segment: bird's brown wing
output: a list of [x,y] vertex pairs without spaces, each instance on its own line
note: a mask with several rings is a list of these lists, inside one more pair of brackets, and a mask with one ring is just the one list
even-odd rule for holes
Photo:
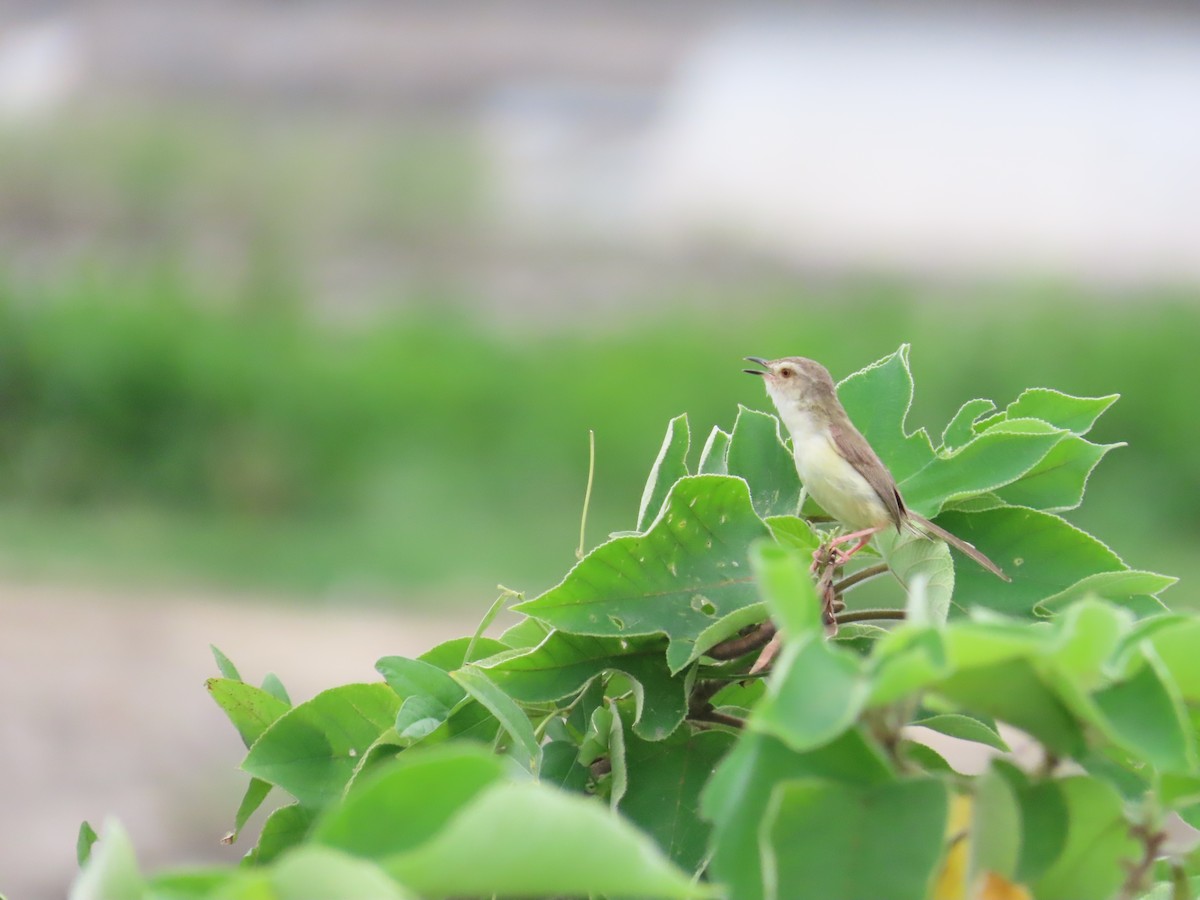
[[837,449],[867,481],[883,502],[898,530],[907,511],[899,492],[894,478],[864,437],[846,417],[841,417],[831,422],[831,435]]

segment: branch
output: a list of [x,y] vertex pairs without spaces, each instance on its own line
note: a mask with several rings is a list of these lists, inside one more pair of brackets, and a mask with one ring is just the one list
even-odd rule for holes
[[717,644],[707,650],[704,655],[717,660],[732,660],[745,655],[766,645],[774,636],[776,632],[776,626],[768,620],[762,623],[747,634],[732,638]]
[[745,720],[735,716],[730,715],[714,710],[709,710],[701,712],[696,712],[688,717],[694,721],[725,725],[739,730],[745,728]]
[[842,625],[856,622],[882,620],[903,620],[906,616],[904,610],[896,609],[866,609],[840,613],[836,617],[837,625]]
[[885,573],[889,570],[886,563],[880,563],[875,565],[867,567],[843,579],[834,585],[834,592],[840,594],[861,582]]

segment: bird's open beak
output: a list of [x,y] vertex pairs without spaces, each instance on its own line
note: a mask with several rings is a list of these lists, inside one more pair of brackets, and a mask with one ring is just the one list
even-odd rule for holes
[[744,369],[743,372],[756,375],[763,376],[770,374],[770,367],[768,361],[762,358],[756,357],[745,357],[746,361],[754,363],[762,367],[767,371],[752,369]]

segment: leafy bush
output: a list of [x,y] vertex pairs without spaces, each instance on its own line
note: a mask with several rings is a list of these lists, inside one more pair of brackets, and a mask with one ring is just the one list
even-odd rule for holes
[[[380,659],[381,683],[339,685],[295,706],[275,678],[255,688],[218,652],[221,674],[207,685],[249,748],[241,767],[251,778],[230,842],[273,790],[292,798],[269,815],[243,866],[141,877],[120,825],[110,823],[98,845],[85,825],[75,899],[523,896],[814,898],[822,900],[1190,897],[1195,860],[1167,839],[1171,820],[1200,821],[1198,617],[1168,613],[1157,597],[1174,579],[1128,567],[1112,550],[1058,515],[1079,505],[1089,474],[1108,449],[1085,436],[1115,397],[1080,398],[1045,389],[1028,390],[1001,410],[986,400],[966,403],[937,440],[904,424],[913,393],[906,348],[844,380],[838,391],[849,412],[890,466],[914,508],[976,544],[1014,576],[1006,584],[970,564],[957,569],[945,544],[892,535],[850,572],[821,572],[824,605],[807,569],[825,534],[806,502],[774,416],[742,408],[730,434],[713,429],[697,456],[685,417],[671,421],[632,531],[614,535],[581,559],[556,587],[511,607],[522,617],[498,638],[482,636],[504,596],[472,635],[442,644],[417,658]],[[977,776],[961,775],[931,745],[931,733],[957,739],[993,755]],[[890,608],[856,606],[857,584],[887,571],[902,586]],[[1007,754],[1015,735],[1036,752]],[[771,661],[764,649],[777,633],[783,647]]]

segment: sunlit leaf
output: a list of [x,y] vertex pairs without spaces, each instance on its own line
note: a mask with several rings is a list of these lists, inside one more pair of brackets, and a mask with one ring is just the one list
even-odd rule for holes
[[1120,443],[1108,444],[1095,444],[1075,435],[1068,435],[1058,442],[1041,461],[1016,481],[997,489],[996,494],[1011,505],[1027,506],[1048,511],[1062,511],[1075,509],[1082,501],[1087,482],[1093,470],[1109,451],[1125,445]]
[[399,696],[385,684],[348,684],[328,690],[291,709],[272,724],[253,745],[242,764],[242,769],[251,775],[282,788],[308,806],[321,807],[337,797],[353,773],[359,758],[383,732],[393,726],[400,703]]
[[702,450],[697,468],[697,474],[727,474],[727,463],[726,459],[731,435],[714,426],[707,439]]
[[912,778],[902,781],[867,787],[817,780],[786,781],[774,791],[762,827],[762,847],[766,897],[793,900],[861,900],[886,897],[890,900],[926,900],[935,877],[937,865],[943,854],[943,838],[946,828],[948,799],[945,784],[933,778]]
[[788,515],[796,512],[799,506],[801,485],[791,452],[784,446],[778,419],[772,415],[741,406],[739,410],[727,450],[727,473],[744,478],[750,485],[753,506],[760,516]]
[[251,746],[271,724],[290,709],[289,705],[263,690],[238,680],[215,678],[207,680],[206,685],[215,702],[225,711],[247,747]]
[[759,600],[745,561],[751,541],[769,535],[769,530],[753,510],[745,480],[729,476],[706,475],[683,478],[672,488],[661,515],[647,534],[617,538],[597,548],[576,565],[561,583],[535,599],[514,606],[516,611],[537,617],[567,633],[615,637],[664,634],[671,640],[666,655],[672,671],[677,672],[706,647],[696,647],[697,637],[716,619]]
[[593,800],[557,791],[536,782],[494,785],[469,804],[430,841],[413,850],[387,859],[383,867],[402,883],[423,896],[546,896],[599,894],[616,897],[701,898],[716,896],[714,888],[697,883],[669,862],[649,838]]
[[540,758],[540,743],[535,734],[530,720],[513,699],[488,678],[484,672],[475,666],[466,666],[450,674],[452,678],[493,715],[522,751],[519,757],[524,767],[536,773]]
[[1119,398],[1119,394],[1093,398],[1075,397],[1049,388],[1033,388],[1025,390],[1005,411],[1006,418],[1035,418],[1044,420],[1060,428],[1067,429],[1078,435],[1086,434],[1101,414]]
[[988,399],[979,398],[970,400],[963,404],[953,417],[944,430],[941,438],[941,448],[945,451],[953,451],[970,442],[976,436],[973,427],[975,422],[981,417],[995,409],[995,403]]

